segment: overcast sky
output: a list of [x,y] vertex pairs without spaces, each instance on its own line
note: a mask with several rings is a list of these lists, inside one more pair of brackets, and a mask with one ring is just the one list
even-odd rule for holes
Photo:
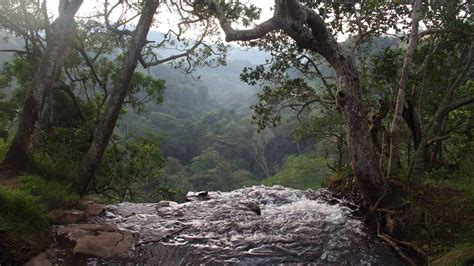
[[[84,16],[86,17],[93,14],[97,11],[98,8],[103,8],[104,0],[85,0],[81,7],[78,13],[78,16]],[[247,0],[248,3],[251,3],[262,9],[261,19],[257,22],[268,19],[272,14],[271,7],[273,7],[274,3],[273,1],[265,0]],[[163,32],[168,30],[170,25],[173,27],[177,22],[177,17],[169,14],[164,14],[165,18],[160,20],[162,26],[154,29],[155,30]],[[59,0],[48,0],[47,4],[50,14],[54,16],[57,15],[57,11]],[[117,3],[113,0],[109,0],[109,3]],[[244,0],[240,2],[245,2]]]

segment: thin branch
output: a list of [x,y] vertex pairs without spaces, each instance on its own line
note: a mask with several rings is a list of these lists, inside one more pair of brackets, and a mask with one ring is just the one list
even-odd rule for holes
[[329,84],[324,76],[315,62],[307,56],[305,55],[301,56],[305,58],[309,61],[307,62],[312,65],[319,77],[323,83],[328,93],[332,99],[335,99],[335,95],[333,94],[331,86]]
[[104,94],[104,96],[102,102],[100,106],[103,106],[108,96],[108,91],[106,85],[101,80],[97,74],[95,70],[95,68],[89,57],[85,51],[82,43],[79,42],[80,46],[74,45],[73,44],[73,48],[79,52],[84,59],[87,65],[91,71],[93,77],[99,85],[102,90],[103,90]]
[[86,123],[87,119],[79,103],[79,101],[69,85],[64,84],[58,88],[60,88],[62,90],[69,95],[69,96],[73,102],[73,103],[81,118],[82,122]]
[[[120,30],[116,27],[118,27],[124,24],[117,24],[113,26],[110,24],[109,17],[115,8],[116,8],[123,2],[118,0],[116,4],[112,6],[110,10],[108,10],[108,0],[105,0],[104,6],[105,12],[104,17],[105,23],[108,29],[114,33],[121,35],[125,35],[132,36],[134,32],[126,29]],[[136,14],[139,15],[140,13]]]
[[426,30],[419,33],[420,38],[421,38],[428,35],[439,34],[458,34],[469,37],[474,37],[474,33],[470,32],[463,31],[458,29],[428,29],[430,30]]
[[203,34],[202,34],[200,39],[190,48],[188,49],[184,52],[179,54],[173,55],[163,59],[152,61],[154,62],[146,62],[142,55],[141,57],[140,55],[139,60],[140,64],[145,68],[149,68],[149,67],[158,65],[163,64],[176,59],[184,57],[188,57],[197,47],[203,43],[204,38],[207,34],[207,32],[209,28],[209,24],[208,24],[205,29]]
[[9,52],[14,53],[25,54],[32,55],[32,53],[27,51],[12,49],[0,49],[0,52]]

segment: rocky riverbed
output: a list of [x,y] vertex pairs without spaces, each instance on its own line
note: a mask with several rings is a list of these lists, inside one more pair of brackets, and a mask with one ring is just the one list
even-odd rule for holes
[[106,206],[92,223],[57,226],[55,230],[55,245],[42,256],[52,263],[62,265],[140,264],[147,265],[222,264],[237,264],[241,265],[311,263],[315,265],[400,265],[401,261],[392,250],[378,240],[359,218],[352,216],[352,210],[326,190],[304,191],[280,187],[255,186],[230,192],[188,193],[188,202],[180,204],[166,201],[146,204],[124,203]]

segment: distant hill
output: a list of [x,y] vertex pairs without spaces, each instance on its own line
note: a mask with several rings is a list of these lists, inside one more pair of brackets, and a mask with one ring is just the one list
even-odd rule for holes
[[[197,105],[192,105],[193,100],[185,100],[186,95],[195,100],[198,98],[200,103],[210,106],[215,108],[219,106],[233,109],[235,110],[240,109],[247,110],[250,105],[254,103],[256,99],[255,95],[259,88],[250,86],[240,80],[240,74],[244,67],[252,66],[264,63],[265,59],[269,59],[270,55],[266,52],[253,48],[244,48],[231,44],[227,59],[227,65],[215,68],[205,67],[200,68],[191,76],[184,73],[168,65],[163,65],[152,67],[149,71],[154,75],[167,81],[167,89],[165,93],[165,101],[168,100],[180,102],[186,105],[190,104],[198,109]],[[397,39],[386,37],[388,38],[379,38],[361,47],[360,54],[366,56],[371,56],[389,47],[400,45]],[[0,32],[0,49],[20,49],[23,45],[23,41],[4,32]],[[159,42],[163,39],[164,34],[156,31],[150,31],[148,39]],[[14,53],[0,53],[0,65],[11,60]],[[164,57],[180,52],[172,49],[163,49],[158,52]],[[199,81],[196,77],[200,77]]]

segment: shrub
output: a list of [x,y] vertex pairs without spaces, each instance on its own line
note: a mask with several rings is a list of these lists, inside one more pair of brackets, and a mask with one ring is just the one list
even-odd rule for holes
[[40,203],[44,204],[50,208],[59,208],[73,206],[79,201],[79,197],[68,184],[54,180],[46,180],[38,176],[20,176],[16,178],[19,182],[19,189],[31,195],[37,199]]
[[0,234],[7,234],[30,235],[43,232],[47,229],[48,223],[43,210],[34,197],[25,191],[17,190],[10,190],[0,187]]

